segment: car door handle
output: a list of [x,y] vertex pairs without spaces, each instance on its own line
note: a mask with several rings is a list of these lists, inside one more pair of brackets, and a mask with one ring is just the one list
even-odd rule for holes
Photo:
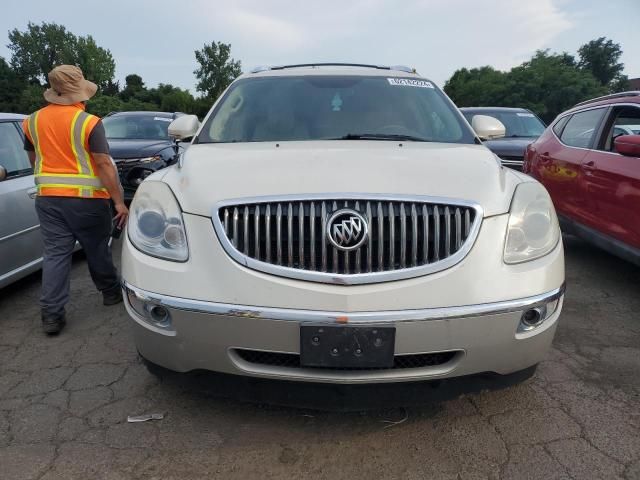
[[37,187],[36,189],[35,187],[28,190],[27,193],[30,198],[35,199],[37,195]]
[[597,170],[597,168],[594,161],[591,161],[587,162],[582,165],[585,170],[592,171]]

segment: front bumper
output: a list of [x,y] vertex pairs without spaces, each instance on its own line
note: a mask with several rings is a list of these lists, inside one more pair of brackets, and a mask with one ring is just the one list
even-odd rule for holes
[[[564,296],[564,286],[540,295],[515,300],[464,306],[410,310],[348,313],[323,311],[252,307],[193,300],[152,293],[125,283],[125,305],[134,322],[134,339],[139,352],[148,360],[169,369],[181,372],[202,369],[232,374],[289,380],[336,383],[364,383],[410,381],[452,377],[485,372],[508,374],[527,368],[543,360],[553,339]],[[369,370],[339,370],[295,367],[289,362],[260,361],[261,358],[294,358],[300,351],[300,324],[343,323],[371,326],[378,325],[392,325],[396,327],[395,358],[429,354],[438,355],[441,361],[430,364],[400,368]],[[535,329],[523,330],[522,317],[524,312],[536,308],[547,308],[545,319]],[[162,306],[170,319],[162,323],[156,322],[145,313],[155,306]],[[245,352],[256,352],[248,357]]]

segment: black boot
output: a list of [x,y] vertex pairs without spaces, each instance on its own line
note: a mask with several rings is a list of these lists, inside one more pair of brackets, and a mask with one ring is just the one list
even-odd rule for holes
[[42,328],[45,333],[49,335],[57,335],[62,330],[66,323],[65,314],[58,314],[54,315],[50,314],[42,313]]
[[119,304],[123,301],[122,292],[120,285],[116,286],[102,292],[103,296],[103,305],[108,306]]

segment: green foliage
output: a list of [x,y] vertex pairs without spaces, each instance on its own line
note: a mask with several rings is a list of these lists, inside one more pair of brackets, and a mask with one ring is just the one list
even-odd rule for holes
[[74,64],[77,43],[77,38],[63,26],[52,23],[43,22],[41,26],[29,22],[26,31],[20,32],[17,28],[9,32],[9,43],[8,47],[12,54],[11,61],[11,66],[18,75],[31,82],[45,83],[47,73],[55,66],[61,64]]
[[125,103],[118,97],[98,94],[87,102],[86,110],[90,113],[102,117],[111,112],[120,111],[124,110]]
[[0,112],[20,113],[16,99],[20,97],[27,85],[15,72],[7,63],[4,58],[0,57]]
[[26,31],[22,32],[16,29],[9,32],[9,49],[12,53],[11,66],[20,77],[32,83],[46,84],[48,73],[56,66],[62,64],[70,64],[79,66],[83,71],[86,78],[96,83],[100,87],[106,86],[113,78],[115,71],[115,63],[111,54],[108,50],[99,47],[91,36],[83,37],[78,37],[61,25],[43,22],[40,26],[29,22]]
[[209,99],[215,101],[225,89],[229,86],[231,82],[241,74],[241,62],[231,58],[231,45],[213,41],[210,45],[205,44],[201,50],[195,50],[196,59],[200,66],[194,72],[198,81],[196,88],[201,92]]
[[611,40],[604,37],[600,37],[587,43],[579,48],[578,52],[580,59],[578,66],[582,69],[590,73],[603,85],[609,87],[614,90],[624,84],[627,79],[623,74],[624,64],[619,62],[621,56],[623,52],[620,44],[615,43]]
[[98,46],[90,35],[86,37],[78,37],[77,41],[76,58],[76,63],[82,70],[86,78],[96,83],[100,89],[103,89],[112,82],[115,72],[115,62],[110,51]]
[[18,111],[21,113],[27,114],[35,111],[45,106],[46,102],[43,97],[44,88],[38,84],[29,84],[22,92],[18,102]]
[[553,54],[548,51],[539,51],[528,61],[506,72],[497,71],[491,67],[485,67],[469,70],[460,68],[446,83],[444,89],[458,106],[496,106],[528,108],[540,115],[548,123],[558,114],[583,100],[606,94],[609,87],[603,86],[590,72],[578,66],[574,57],[566,53]]

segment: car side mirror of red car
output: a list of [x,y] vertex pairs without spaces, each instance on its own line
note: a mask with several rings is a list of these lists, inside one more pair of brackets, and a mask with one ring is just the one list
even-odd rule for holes
[[614,143],[614,147],[616,152],[622,155],[629,156],[640,157],[640,135],[622,135],[615,138]]

